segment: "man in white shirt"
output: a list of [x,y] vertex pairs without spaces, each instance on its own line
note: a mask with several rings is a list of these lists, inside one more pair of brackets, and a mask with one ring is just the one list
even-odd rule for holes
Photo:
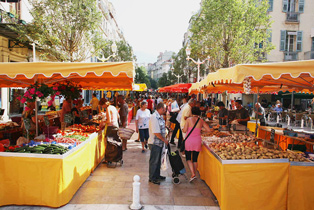
[[[188,103],[189,104],[185,106],[182,112],[182,115],[180,123],[181,130],[183,130],[185,124],[187,119],[188,118],[192,116],[192,111],[191,113],[192,107],[194,107],[196,103],[196,100],[194,99],[190,99]],[[186,135],[187,134],[182,132],[183,136],[183,139],[185,139]]]
[[159,94],[159,96],[157,100],[157,105],[162,102],[163,102],[163,100]]
[[160,176],[161,158],[163,148],[164,144],[168,145],[168,141],[165,137],[165,121],[162,115],[166,113],[166,108],[164,104],[163,103],[159,103],[156,108],[156,110],[150,118],[149,123],[149,144],[152,144],[149,163],[149,182],[151,182],[154,184],[160,185],[160,181],[166,179],[166,177]]

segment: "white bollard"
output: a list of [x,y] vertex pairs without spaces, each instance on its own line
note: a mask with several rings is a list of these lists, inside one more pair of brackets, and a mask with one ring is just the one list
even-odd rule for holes
[[269,113],[268,115],[268,119],[269,123],[271,118],[270,117],[271,113]]
[[301,119],[301,128],[304,128],[304,119]]
[[141,209],[142,207],[142,205],[140,203],[140,177],[137,175],[135,175],[133,179],[134,180],[133,185],[133,202],[130,207],[130,209],[135,210]]
[[277,125],[279,122],[279,114],[277,114]]
[[288,115],[288,121],[287,126],[290,126],[290,117]]

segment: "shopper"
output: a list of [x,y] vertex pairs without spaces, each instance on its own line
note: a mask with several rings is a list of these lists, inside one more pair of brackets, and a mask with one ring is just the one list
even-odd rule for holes
[[[177,148],[181,148],[182,143],[183,139],[182,129],[181,128],[180,124],[182,116],[182,113],[185,107],[188,103],[187,104],[188,98],[186,97],[185,96],[182,100],[182,105],[180,107],[180,112],[178,114],[176,119],[178,123],[179,129],[178,127],[180,134],[179,132],[179,136]],[[175,128],[172,135],[175,135],[177,134],[174,134],[176,129],[176,126]],[[175,136],[173,136],[174,139]]]
[[154,109],[154,100],[153,100],[151,95],[149,95],[147,101],[147,109],[150,110],[151,115],[152,114]]
[[193,116],[187,119],[183,129],[183,132],[187,134],[187,138],[185,140],[185,152],[186,158],[191,174],[190,182],[194,180],[196,177],[197,168],[198,166],[197,161],[199,153],[201,150],[201,146],[202,142],[201,133],[202,127],[207,132],[211,132],[212,130],[200,117],[201,112],[199,108],[197,107],[192,107],[191,111],[192,115]]
[[264,108],[262,107],[260,103],[257,102],[255,105],[255,116],[258,120],[259,118],[260,124],[261,126],[265,126],[266,125],[265,112]]
[[98,113],[98,109],[99,101],[97,97],[96,98],[96,93],[93,93],[92,98],[90,102],[90,103],[92,110],[92,115],[97,115]]
[[[121,127],[126,128],[127,124],[128,116],[128,104],[126,103],[123,95],[119,95],[117,100],[120,106],[119,112],[120,118],[120,123]],[[127,150],[127,141],[126,139],[122,139],[122,149],[123,151]]]
[[174,129],[171,137],[170,144],[171,144],[175,145],[174,140],[175,137],[178,131],[179,131],[179,140],[177,141],[182,141],[182,133],[180,128],[180,124],[176,119],[180,110],[179,106],[175,98],[173,98],[173,102],[171,104],[171,110],[170,114],[171,118],[170,117],[170,122],[175,124],[175,128]]
[[106,121],[103,121],[100,126],[102,129],[107,123],[107,129],[106,136],[109,137],[113,138],[113,140],[120,141],[120,139],[117,133],[118,131],[119,126],[118,121],[119,115],[117,110],[114,106],[110,105],[110,101],[106,101],[108,100],[104,98],[102,98],[99,103],[106,111]]
[[149,140],[152,144],[151,152],[150,156],[149,165],[149,182],[159,185],[161,180],[165,180],[166,178],[167,177],[160,176],[161,158],[162,151],[164,144],[168,145],[168,142],[165,137],[165,120],[164,120],[162,115],[166,113],[166,108],[164,103],[159,103],[156,108],[156,110],[153,115],[151,115],[149,122]]
[[145,148],[147,149],[148,146],[147,145],[149,137],[149,129],[148,131],[149,125],[149,120],[151,116],[151,114],[149,110],[147,108],[147,104],[146,102],[142,102],[141,105],[141,109],[140,109],[137,111],[135,124],[136,124],[136,132],[139,133],[141,144],[142,142],[142,153],[145,153]]
[[236,110],[236,119],[234,120],[238,121],[238,123],[245,126],[246,127],[247,127],[247,123],[250,119],[249,113],[248,112],[242,105],[242,101],[240,100],[236,100],[235,105],[237,109]]
[[64,123],[64,119],[66,114],[70,114],[71,112],[72,106],[72,102],[71,98],[66,98],[66,99],[63,103],[61,114],[60,119],[61,123]]
[[192,107],[194,107],[196,103],[196,100],[194,99],[190,99],[188,103],[184,108],[182,112],[181,120],[180,122],[180,126],[182,130],[182,135],[185,140],[186,134],[183,130],[184,127],[187,119],[192,116],[192,111],[191,113]]

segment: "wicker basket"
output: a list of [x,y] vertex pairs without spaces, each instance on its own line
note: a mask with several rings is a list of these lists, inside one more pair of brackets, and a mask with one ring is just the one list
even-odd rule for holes
[[119,128],[118,133],[119,137],[124,140],[129,140],[132,136],[135,131],[131,129],[127,128]]

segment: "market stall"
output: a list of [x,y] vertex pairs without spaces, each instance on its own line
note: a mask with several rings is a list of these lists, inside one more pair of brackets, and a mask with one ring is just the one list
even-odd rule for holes
[[158,89],[158,92],[179,93],[188,93],[189,89],[192,85],[191,83],[179,83],[181,84],[177,84],[163,87]]
[[[58,136],[52,140],[43,139],[36,142],[31,142],[23,146],[14,146],[0,145],[0,151],[8,151],[6,152],[0,152],[0,177],[3,183],[0,188],[0,206],[7,205],[36,205],[54,207],[59,207],[68,203],[79,188],[90,174],[94,170],[104,157],[105,153],[105,134],[106,128],[103,130],[94,126],[88,126],[78,125],[76,126],[68,127],[63,131],[58,132]],[[133,81],[133,74],[134,70],[132,62],[120,63],[46,63],[1,63],[0,68],[5,70],[0,75],[1,87],[28,87],[34,84],[43,84],[48,87],[57,83],[68,82],[86,89],[104,89],[131,88]],[[59,91],[60,85],[57,86]]]
[[[225,157],[225,160],[216,155],[213,150],[205,146],[203,146],[199,159],[199,169],[201,176],[206,182],[216,196],[222,210],[231,209],[308,209],[312,207],[313,199],[310,193],[314,187],[314,181],[309,178],[313,173],[314,168],[312,162],[298,164],[294,164],[293,160],[280,162],[275,161],[270,158],[269,162],[260,163],[255,161],[243,162],[240,165],[238,161]],[[310,61],[258,64],[238,65],[234,67],[226,69],[221,69],[216,72],[208,74],[206,78],[198,83],[192,85],[189,91],[190,94],[203,93],[224,93],[222,92],[253,94],[267,93],[271,94],[281,91],[293,91],[306,93],[314,91],[313,85],[314,65],[314,61]],[[276,132],[275,137],[274,145],[279,144],[283,150],[287,149],[288,144],[304,144],[306,140],[283,135],[278,135]],[[270,139],[270,132],[259,129],[258,132],[259,137],[265,139]],[[249,123],[250,130],[255,130],[257,124]],[[311,151],[312,143],[308,144],[308,151]],[[297,174],[299,180],[295,182]],[[271,174],[274,170],[277,173]],[[294,153],[292,157],[297,157]],[[295,197],[297,191],[299,195]],[[302,199],[298,197],[302,194]],[[305,181],[299,181],[304,178]],[[250,156],[250,159],[255,159]]]

